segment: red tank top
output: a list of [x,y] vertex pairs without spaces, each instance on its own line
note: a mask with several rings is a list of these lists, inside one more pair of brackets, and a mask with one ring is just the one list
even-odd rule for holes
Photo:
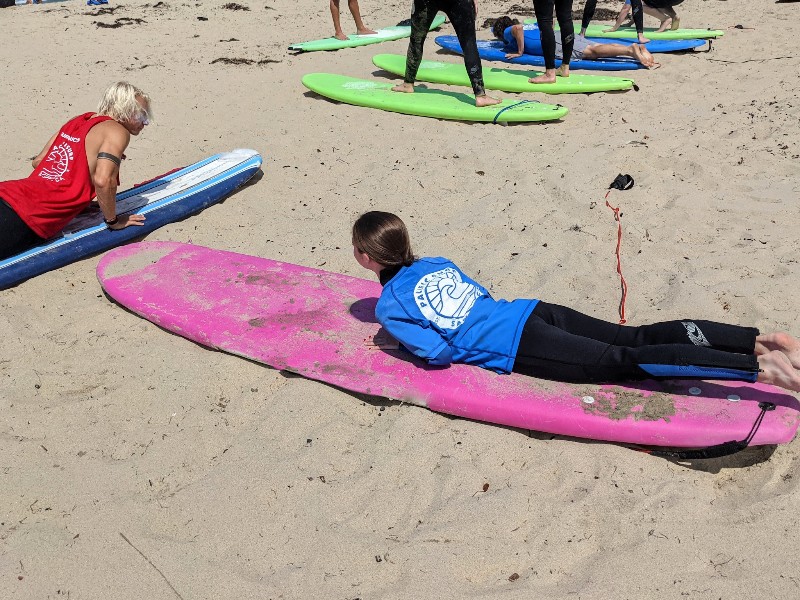
[[47,154],[34,171],[25,179],[0,182],[0,196],[36,234],[45,239],[55,236],[77,215],[87,206],[95,195],[95,188],[89,172],[85,146],[85,136],[94,125],[112,119],[107,116],[92,117],[95,113],[89,112],[72,119],[61,128]]

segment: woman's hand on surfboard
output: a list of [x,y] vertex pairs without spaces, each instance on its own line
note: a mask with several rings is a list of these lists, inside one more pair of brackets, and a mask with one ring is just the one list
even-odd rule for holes
[[116,223],[108,228],[115,230],[119,230],[129,226],[144,226],[145,216],[140,214],[133,214],[131,215],[119,215]]
[[521,57],[524,54],[523,53],[516,53],[509,53],[505,55],[505,58],[508,59],[512,59]]

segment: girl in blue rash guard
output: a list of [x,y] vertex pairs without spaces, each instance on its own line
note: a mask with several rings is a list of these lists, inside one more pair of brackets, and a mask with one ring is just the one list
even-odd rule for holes
[[361,215],[353,225],[352,240],[356,262],[377,274],[384,288],[375,309],[378,322],[410,352],[434,365],[448,365],[453,362],[471,364],[502,373],[516,372],[541,378],[573,382],[612,381],[650,378],[679,378],[728,379],[773,384],[796,392],[800,391],[800,341],[786,333],[760,334],[757,329],[700,320],[676,320],[635,327],[618,325],[586,316],[572,309],[532,299],[494,300],[485,288],[465,275],[455,264],[444,258],[415,258],[407,230],[399,216],[374,210]]

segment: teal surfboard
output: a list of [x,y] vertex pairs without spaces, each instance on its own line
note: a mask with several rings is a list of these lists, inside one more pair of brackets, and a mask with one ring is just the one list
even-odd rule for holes
[[[410,37],[412,27],[403,25],[397,25],[376,30],[376,34],[360,35],[349,35],[347,40],[339,40],[333,37],[289,45],[289,50],[301,52],[328,51],[373,44]],[[430,29],[435,29],[441,26],[446,20],[444,14],[440,13],[435,17]]]
[[[539,92],[551,94],[584,93],[627,90],[632,88],[634,84],[632,80],[620,77],[570,74],[567,78],[558,77],[556,82],[551,84],[530,84],[528,79],[542,73],[531,70],[491,68],[484,64],[483,71],[484,85],[488,89],[510,92]],[[423,60],[417,74],[417,80],[448,85],[471,86],[464,64]],[[393,74],[405,75],[406,56],[391,54],[378,54],[372,58],[374,65]]]
[[395,83],[375,80],[363,80],[340,75],[323,73],[312,73],[303,77],[302,81],[305,86],[318,94],[343,103],[412,115],[454,120],[489,122],[530,122],[556,120],[566,115],[568,111],[565,107],[525,100],[505,100],[500,104],[479,108],[474,105],[474,96],[470,94],[417,87],[414,93],[395,92],[391,90]]
[[[646,38],[653,40],[669,40],[702,39],[716,38],[724,35],[724,31],[708,29],[685,29],[669,30],[662,32],[656,32],[657,28],[649,27],[645,27],[643,31]],[[587,29],[586,33],[586,37],[614,39],[637,39],[638,36],[635,27],[621,27],[617,30],[613,32],[605,32],[612,26],[605,24],[590,24]],[[581,22],[574,22],[575,33],[580,32],[581,26]],[[525,19],[524,24],[536,24],[536,19]]]

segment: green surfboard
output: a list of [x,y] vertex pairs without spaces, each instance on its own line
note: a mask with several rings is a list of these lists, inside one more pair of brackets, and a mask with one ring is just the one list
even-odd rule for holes
[[[669,30],[662,32],[656,32],[657,28],[649,27],[645,27],[643,31],[646,38],[653,40],[669,40],[702,39],[716,38],[724,35],[724,31],[708,29],[685,29]],[[622,27],[613,32],[605,32],[612,26],[604,24],[590,24],[587,29],[586,33],[586,37],[604,38],[613,39],[637,39],[637,33],[635,27]],[[581,22],[574,22],[575,33],[580,32],[581,26]],[[525,19],[524,24],[536,24],[536,19]]]
[[[483,70],[484,85],[488,89],[510,92],[539,92],[551,94],[584,93],[627,90],[632,88],[634,84],[632,80],[620,77],[570,74],[567,78],[558,77],[554,84],[530,84],[528,79],[542,73],[541,71],[494,68],[484,65]],[[417,74],[416,80],[450,85],[471,86],[464,64],[423,60]],[[372,59],[375,66],[394,74],[405,75],[406,56],[391,54],[377,54]]]
[[[333,37],[289,45],[289,50],[301,52],[328,51],[373,44],[410,37],[411,31],[411,26],[396,25],[376,30],[376,34],[360,35],[349,35],[347,40],[339,40]],[[435,29],[441,26],[446,20],[444,15],[440,13],[435,17],[430,29]]]
[[564,106],[545,104],[532,101],[505,100],[500,104],[479,108],[474,105],[474,98],[471,94],[416,87],[414,94],[391,91],[394,83],[374,80],[363,80],[335,74],[313,73],[303,77],[302,81],[305,86],[318,94],[343,103],[412,115],[454,120],[489,122],[531,122],[561,119],[568,111]]

